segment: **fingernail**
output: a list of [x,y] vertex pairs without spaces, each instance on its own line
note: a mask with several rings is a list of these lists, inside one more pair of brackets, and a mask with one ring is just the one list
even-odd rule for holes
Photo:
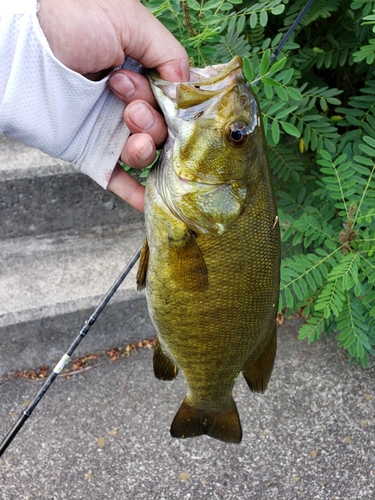
[[137,155],[137,158],[141,161],[145,161],[149,159],[151,159],[151,157],[153,154],[154,150],[153,146],[151,142],[148,142],[140,151]]
[[111,77],[110,81],[110,85],[113,90],[125,98],[130,98],[134,94],[135,90],[133,82],[123,73],[117,73]]
[[155,120],[154,116],[148,107],[148,106],[142,103],[135,103],[130,109],[129,107],[129,112],[130,118],[135,125],[139,128],[144,130],[148,130],[154,124]]

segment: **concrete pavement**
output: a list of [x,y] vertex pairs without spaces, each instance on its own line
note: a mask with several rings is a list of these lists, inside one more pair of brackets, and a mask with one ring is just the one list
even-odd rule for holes
[[[333,340],[322,339],[319,343],[309,346],[295,338],[300,319],[284,322],[279,329],[279,344],[276,364],[269,388],[264,396],[251,394],[240,376],[235,388],[236,398],[245,436],[240,445],[228,445],[206,437],[183,440],[171,439],[168,428],[186,390],[181,374],[174,382],[157,381],[152,372],[152,350],[147,348],[132,351],[130,355],[111,361],[106,353],[92,361],[95,366],[68,378],[58,378],[3,456],[0,465],[1,498],[5,500],[36,499],[91,499],[147,499],[151,500],[188,499],[257,499],[262,500],[299,499],[372,500],[375,496],[375,363],[367,370],[349,365],[345,356]],[[0,436],[4,436],[24,406],[35,394],[42,382],[12,377],[0,383]],[[107,338],[108,346],[114,337],[118,343],[126,312],[117,313],[117,321],[111,323]],[[139,331],[134,333],[136,338],[149,326],[146,310],[138,303]],[[101,318],[102,325],[94,325],[89,335],[94,337],[105,325],[107,318]]]

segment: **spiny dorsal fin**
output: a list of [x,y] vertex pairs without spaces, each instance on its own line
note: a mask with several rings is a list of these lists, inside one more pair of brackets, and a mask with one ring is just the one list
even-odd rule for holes
[[178,370],[175,364],[165,355],[160,346],[159,340],[157,338],[154,349],[153,362],[154,373],[156,377],[161,380],[172,380],[177,377]]
[[208,271],[203,256],[194,236],[191,231],[186,231],[182,238],[176,239],[169,238],[169,265],[171,269],[171,274],[176,281],[184,288],[190,290],[203,290],[207,288],[208,284]]
[[137,286],[137,290],[140,291],[144,289],[146,285],[146,280],[147,272],[149,257],[149,248],[147,239],[145,239],[141,251],[139,260],[139,264],[136,278]]
[[248,366],[245,365],[243,372],[244,377],[251,391],[261,393],[265,392],[272,372],[276,353],[277,342],[276,329],[276,324],[275,322],[274,330],[269,341],[264,348],[263,351],[256,361]]
[[219,440],[230,443],[240,443],[242,436],[242,432],[240,420],[235,402],[232,400],[228,409],[221,412],[214,412],[193,407],[184,400],[173,421],[170,430],[172,437],[183,438],[193,437],[205,434]]

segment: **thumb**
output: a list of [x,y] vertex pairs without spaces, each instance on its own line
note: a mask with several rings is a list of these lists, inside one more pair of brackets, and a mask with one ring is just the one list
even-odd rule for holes
[[188,55],[183,47],[169,31],[141,4],[139,0],[127,0],[127,8],[118,28],[124,53],[141,63],[145,68],[155,68],[163,79],[171,81],[189,81],[190,76]]

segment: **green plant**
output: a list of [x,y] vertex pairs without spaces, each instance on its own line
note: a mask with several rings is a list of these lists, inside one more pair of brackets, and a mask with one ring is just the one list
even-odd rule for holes
[[262,111],[271,168],[274,176],[282,236],[282,252],[280,308],[288,316],[298,311],[307,319],[298,337],[313,342],[319,339],[323,331],[329,336],[336,335],[340,346],[348,350],[350,361],[368,367],[370,354],[375,355],[375,35],[375,0],[316,0],[274,63],[269,63],[271,54],[304,5],[306,0],[270,0],[266,1],[240,0],[143,0],[145,4],[187,49],[193,65],[202,66],[228,61],[235,55],[243,56],[245,74],[257,95]]

